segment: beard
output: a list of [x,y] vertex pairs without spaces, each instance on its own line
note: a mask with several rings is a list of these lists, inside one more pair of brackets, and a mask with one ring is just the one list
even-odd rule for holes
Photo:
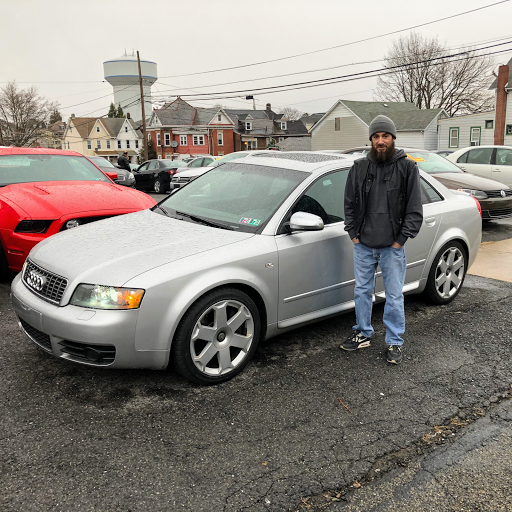
[[393,139],[391,144],[387,147],[385,151],[377,151],[372,140],[372,146],[370,151],[370,155],[373,160],[377,163],[382,163],[387,161],[392,158],[395,152],[395,143]]

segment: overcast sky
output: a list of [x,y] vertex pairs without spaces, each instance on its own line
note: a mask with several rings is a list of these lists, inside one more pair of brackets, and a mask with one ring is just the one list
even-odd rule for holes
[[[346,44],[425,23],[495,3],[500,0],[363,0],[144,0],[16,0],[2,5],[0,87],[15,79],[22,87],[37,86],[41,95],[59,102],[64,120],[73,112],[76,116],[102,116],[113,99],[112,87],[104,81],[102,62],[139,49],[141,58],[157,62],[159,79],[151,90],[155,97],[211,92],[223,92],[301,82],[361,72],[382,67],[382,59],[390,45],[400,34],[391,35],[356,44]],[[451,48],[512,36],[512,1],[415,29],[422,36],[437,37]],[[263,108],[270,102],[274,110],[289,106],[308,113],[325,112],[338,99],[373,101],[374,77],[362,80],[278,93],[255,93],[257,108]],[[192,105],[208,107],[218,103],[234,108],[253,108],[242,92],[238,98],[213,101],[198,101],[185,97]],[[288,57],[340,45],[346,46],[299,57],[227,71],[205,72]],[[506,63],[512,56],[512,50],[495,56],[497,65]],[[495,49],[512,48],[512,43]],[[216,85],[243,80],[247,82]]]

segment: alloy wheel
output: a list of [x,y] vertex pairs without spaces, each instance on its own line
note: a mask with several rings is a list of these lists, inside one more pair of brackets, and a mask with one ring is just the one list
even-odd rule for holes
[[464,279],[465,267],[464,255],[461,250],[457,247],[452,246],[447,248],[441,255],[436,266],[435,277],[435,289],[440,298],[445,300],[450,298],[457,293]]

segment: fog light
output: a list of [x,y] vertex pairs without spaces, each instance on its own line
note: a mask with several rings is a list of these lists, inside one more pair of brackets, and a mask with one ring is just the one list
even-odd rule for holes
[[77,219],[73,219],[66,222],[66,229],[70,229],[78,227],[80,225],[80,221]]

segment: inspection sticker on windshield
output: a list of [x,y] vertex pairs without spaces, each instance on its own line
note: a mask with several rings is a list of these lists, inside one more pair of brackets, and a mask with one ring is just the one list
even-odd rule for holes
[[416,162],[424,162],[425,160],[423,158],[419,157],[416,158],[411,156],[412,155],[407,154],[407,157],[412,160]]
[[259,219],[245,218],[245,217],[240,219],[239,223],[243,224],[247,224],[257,226],[261,223],[261,220]]

